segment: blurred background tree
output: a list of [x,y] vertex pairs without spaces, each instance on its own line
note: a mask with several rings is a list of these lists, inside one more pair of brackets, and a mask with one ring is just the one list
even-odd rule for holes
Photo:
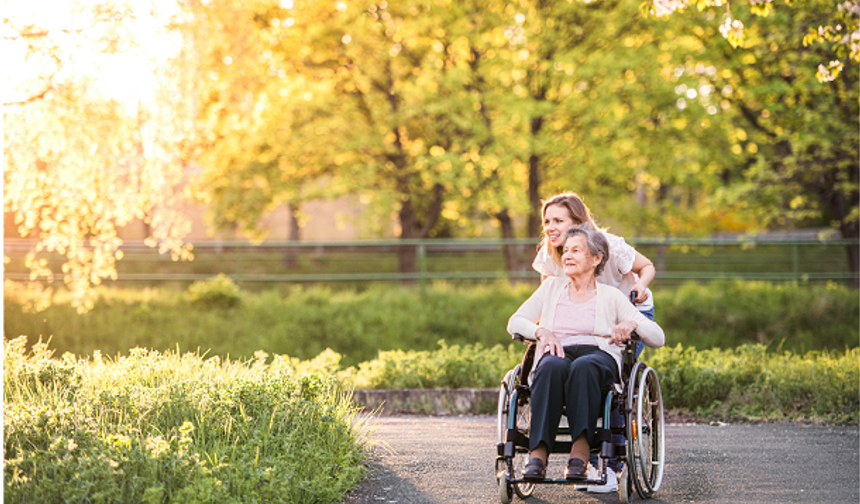
[[[40,254],[44,251],[58,252],[67,258],[62,265],[63,279],[79,311],[91,309],[94,295],[91,287],[116,276],[115,261],[121,257],[116,229],[139,217],[149,226],[148,243],[177,258],[190,258],[190,246],[182,242],[190,224],[177,208],[182,196],[178,189],[184,173],[180,155],[183,140],[181,106],[163,101],[168,73],[153,63],[160,51],[157,21],[165,15],[154,4],[120,2],[4,3],[4,51],[7,63],[4,73],[4,211],[13,215],[18,234],[39,239],[26,258],[32,280],[53,280],[54,273]],[[43,292],[50,296],[50,284]]]
[[[812,1],[775,9],[766,1],[746,15],[735,14],[745,21],[744,37],[731,44],[714,42],[710,10],[687,18],[681,23],[683,36],[698,39],[704,50],[690,57],[685,73],[710,64],[718,69],[710,84],[719,92],[720,106],[730,112],[730,122],[724,124],[724,134],[731,154],[722,158],[721,185],[715,193],[714,207],[737,208],[754,219],[750,230],[779,229],[798,226],[830,227],[849,239],[860,237],[860,196],[858,192],[860,129],[860,97],[858,93],[860,32],[857,27],[860,6],[852,1],[839,4],[835,11],[832,3]],[[846,245],[851,272],[860,272],[860,249],[855,245]],[[825,35],[834,30],[845,36],[828,45]],[[820,61],[832,61],[838,69],[821,67]],[[817,38],[808,36],[812,32],[825,34]]]
[[[214,226],[237,227],[255,240],[265,239],[259,220],[282,204],[292,209],[291,239],[299,239],[302,202],[354,194],[365,207],[367,235],[412,238],[477,236],[497,232],[504,238],[540,235],[540,200],[565,189],[579,192],[596,212],[599,223],[626,235],[694,236],[719,231],[749,232],[799,226],[829,227],[848,239],[858,237],[858,78],[857,59],[857,4],[814,1],[774,7],[769,1],[717,6],[714,1],[666,17],[689,4],[683,0],[582,2],[514,0],[425,1],[195,0],[171,3],[119,0],[68,5],[61,11],[30,4],[4,12],[4,47],[15,61],[5,102],[5,212],[14,214],[19,233],[40,238],[27,261],[35,279],[52,277],[38,253],[50,249],[67,255],[64,278],[84,311],[91,305],[91,286],[114,275],[119,243],[115,229],[138,217],[149,224],[150,243],[177,257],[191,257],[183,238],[189,226],[175,208],[185,195],[207,203]],[[415,253],[403,246],[399,270],[415,271]],[[506,260],[511,271],[524,262],[511,247]],[[856,247],[849,249],[852,271],[858,271]]]

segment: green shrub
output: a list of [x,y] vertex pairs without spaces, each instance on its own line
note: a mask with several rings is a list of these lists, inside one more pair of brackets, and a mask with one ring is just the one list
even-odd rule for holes
[[364,476],[365,441],[350,398],[339,390],[333,379],[314,374],[298,376],[287,365],[275,370],[265,364],[265,354],[246,364],[221,359],[133,349],[129,356],[106,362],[97,354],[91,359],[79,359],[67,354],[60,361],[52,360],[44,344],[26,354],[24,337],[6,342],[4,378],[5,405],[4,420],[5,484],[4,503],[55,502],[198,502],[251,503],[287,502],[336,503]]
[[219,274],[215,277],[208,280],[196,281],[188,287],[189,297],[192,304],[206,309],[226,309],[233,308],[241,304],[242,300],[242,296],[238,287],[233,280],[227,277],[223,274]]
[[711,349],[699,351],[679,345],[648,351],[644,358],[650,366],[657,370],[666,407],[707,415],[721,414],[731,417],[756,418],[786,418],[809,417],[841,422],[857,422],[860,417],[860,348],[841,351],[812,351],[802,355],[787,352],[769,352],[764,345],[745,345],[732,349]]
[[834,284],[788,283],[775,283],[744,281],[718,281],[705,284],[687,283],[676,289],[654,289],[657,320],[666,330],[668,341],[698,348],[731,348],[744,344],[757,343],[799,352],[828,349],[841,350],[858,346],[857,329],[860,325],[860,299],[856,290]]
[[361,389],[453,388],[493,387],[499,384],[504,373],[499,371],[510,369],[520,362],[525,348],[497,345],[489,349],[484,349],[480,344],[460,346],[456,345],[449,346],[442,339],[438,343],[441,348],[434,351],[380,351],[376,359],[359,364],[357,368],[350,368],[340,375],[347,385]]
[[[657,371],[666,408],[700,415],[750,419],[766,418],[781,419],[812,418],[837,422],[857,422],[860,418],[860,348],[842,351],[813,351],[802,355],[784,351],[770,351],[763,345],[743,345],[734,349],[713,349],[699,350],[679,345],[647,350],[642,360]],[[336,376],[347,387],[366,389],[497,387],[504,374],[520,362],[525,349],[524,345],[485,348],[480,345],[449,346],[440,340],[438,349],[430,351],[380,351],[376,359],[345,369],[336,367],[341,356],[329,350],[312,360],[304,362],[276,355],[275,362],[290,362],[291,367],[309,372],[319,369]]]

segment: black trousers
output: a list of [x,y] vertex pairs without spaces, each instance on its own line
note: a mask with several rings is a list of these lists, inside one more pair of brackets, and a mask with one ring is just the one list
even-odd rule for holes
[[547,355],[540,361],[531,388],[531,420],[529,438],[529,449],[534,450],[543,442],[546,446],[551,454],[563,409],[566,406],[572,441],[585,431],[590,447],[592,444],[597,420],[603,413],[603,392],[609,389],[618,379],[618,371],[615,359],[607,353],[592,345],[573,345],[564,348],[565,358]]

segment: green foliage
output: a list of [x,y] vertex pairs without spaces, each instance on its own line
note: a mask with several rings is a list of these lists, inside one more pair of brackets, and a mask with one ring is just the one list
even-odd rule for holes
[[333,381],[318,374],[300,374],[285,366],[275,369],[265,366],[265,354],[246,364],[233,361],[134,349],[129,356],[106,361],[97,353],[90,359],[80,359],[67,354],[59,361],[52,359],[46,345],[39,343],[27,355],[24,337],[5,342],[4,379],[5,502],[223,502],[227,503],[276,502],[335,503],[364,476],[362,422],[354,422],[354,407]]
[[[84,356],[97,350],[112,356],[138,346],[164,351],[169,349],[200,350],[220,357],[252,358],[256,350],[308,360],[329,348],[343,356],[342,366],[354,366],[377,357],[377,351],[435,350],[440,339],[448,346],[481,344],[485,349],[512,341],[505,331],[506,320],[532,292],[533,284],[514,286],[501,282],[483,286],[459,287],[439,283],[422,290],[402,287],[372,287],[362,291],[294,287],[285,295],[275,291],[241,294],[243,304],[231,310],[207,309],[170,290],[100,290],[98,301],[89,313],[80,316],[62,299],[42,313],[24,313],[14,290],[6,292],[4,311],[6,335],[29,335],[33,344],[39,336],[50,337],[55,350]],[[797,352],[825,349],[837,350],[858,346],[857,333],[860,315],[856,292],[845,287],[808,284],[771,284],[751,282],[718,282],[705,285],[687,284],[675,289],[656,289],[656,319],[666,330],[668,343],[700,348],[728,348],[745,343],[761,343]]]
[[[814,419],[838,422],[857,422],[860,418],[860,348],[842,351],[812,351],[802,354],[785,351],[769,351],[764,345],[747,344],[731,349],[697,350],[679,345],[647,350],[641,359],[657,371],[666,408],[699,415],[749,419]],[[450,346],[439,340],[439,348],[429,351],[380,351],[376,359],[343,370],[334,365],[340,357],[329,350],[312,361],[292,363],[297,368],[305,364],[307,370],[318,369],[336,376],[345,386],[360,389],[379,389],[496,387],[506,372],[521,361],[525,345],[484,347],[480,345]]]
[[235,307],[241,304],[242,298],[239,288],[232,279],[226,277],[223,273],[219,273],[216,277],[208,280],[194,282],[188,289],[191,304],[205,309],[220,308],[226,309]]
[[[787,352],[769,352],[764,345],[751,344],[724,350],[716,349],[698,350],[678,344],[673,347],[647,350],[642,359],[657,371],[666,408],[702,415],[749,419],[794,419],[809,418],[839,422],[857,422],[860,418],[860,350],[856,348],[841,352],[813,351],[802,354]],[[347,386],[368,389],[496,387],[506,372],[521,361],[525,347],[521,345],[504,347],[483,348],[479,345],[461,347],[444,345],[440,340],[440,348],[432,351],[402,351],[380,352],[376,359],[339,372],[338,376]]]
[[843,422],[856,422],[860,417],[860,349],[856,348],[842,352],[812,351],[802,355],[789,352],[768,352],[764,345],[744,345],[737,348],[724,350],[714,349],[699,351],[679,345],[667,347],[648,353],[645,359],[658,373],[666,406],[701,414],[749,418],[817,418]]
[[656,320],[665,328],[669,344],[678,342],[699,348],[730,348],[746,343],[759,343],[800,352],[821,349],[839,350],[858,346],[857,329],[860,325],[860,310],[857,291],[831,284],[824,285],[735,281],[723,281],[704,284],[687,283],[676,289],[663,289],[655,291]]
[[360,363],[356,368],[350,368],[340,375],[345,383],[355,388],[364,389],[452,388],[493,387],[500,383],[499,369],[511,369],[521,360],[524,347],[510,345],[505,347],[499,345],[486,349],[480,344],[460,346],[456,345],[448,346],[443,340],[439,340],[439,350],[427,351],[380,351],[377,358],[371,361]]

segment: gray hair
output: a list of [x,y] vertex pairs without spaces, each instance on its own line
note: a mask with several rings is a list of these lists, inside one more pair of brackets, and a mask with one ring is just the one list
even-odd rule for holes
[[586,240],[586,245],[589,253],[593,256],[600,256],[601,260],[595,268],[595,277],[600,275],[609,259],[610,254],[608,241],[602,232],[598,231],[591,225],[587,223],[574,225],[567,228],[562,235],[561,246],[557,247],[560,253],[563,249],[563,247],[569,238],[576,236],[583,236]]

